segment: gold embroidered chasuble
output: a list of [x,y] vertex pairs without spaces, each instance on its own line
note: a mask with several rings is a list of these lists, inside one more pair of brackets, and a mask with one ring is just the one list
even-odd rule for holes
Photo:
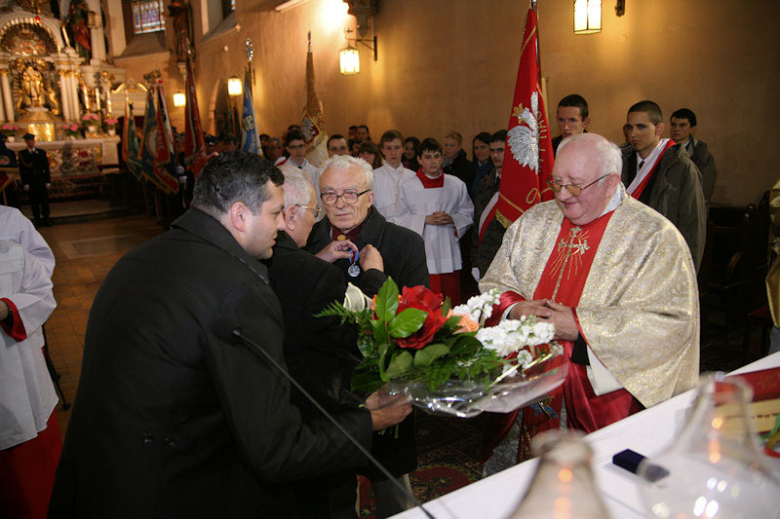
[[[699,370],[699,312],[696,276],[689,249],[681,234],[667,219],[643,204],[625,195],[606,227],[575,311],[583,336],[594,353],[621,385],[647,408],[697,385]],[[564,216],[555,201],[535,205],[509,227],[500,248],[480,285],[483,293],[493,288],[516,292],[526,299],[531,300],[556,243]]]

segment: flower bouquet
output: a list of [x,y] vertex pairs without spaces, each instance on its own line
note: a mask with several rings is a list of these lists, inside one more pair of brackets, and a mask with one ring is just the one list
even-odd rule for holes
[[85,113],[81,118],[83,128],[91,133],[96,133],[99,122],[99,116],[94,113]]
[[17,125],[13,123],[3,123],[0,129],[6,137],[9,142],[14,142],[16,137],[21,134],[21,128]]
[[103,122],[104,122],[105,127],[109,135],[115,135],[116,129],[116,127],[119,121],[115,118],[109,117],[110,118],[105,118]]
[[370,305],[351,305],[349,293],[345,303],[333,302],[318,316],[336,316],[357,326],[359,331],[358,346],[363,358],[357,367],[352,382],[352,390],[371,392],[385,385],[390,394],[408,394],[415,405],[435,412],[463,417],[475,416],[483,411],[508,412],[536,401],[560,385],[567,374],[567,365],[562,362],[562,348],[552,341],[555,332],[552,324],[536,321],[534,317],[503,321],[492,327],[484,326],[500,296],[497,290],[471,298],[467,304],[451,308],[449,301],[423,286],[404,287],[400,295],[396,283],[388,278]]
[[79,124],[75,123],[66,123],[61,126],[68,138],[73,139],[77,138],[79,135]]

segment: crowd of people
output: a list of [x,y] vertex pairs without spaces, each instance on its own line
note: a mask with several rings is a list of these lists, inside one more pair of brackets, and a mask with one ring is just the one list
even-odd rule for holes
[[[487,474],[530,457],[529,440],[540,431],[567,426],[589,433],[693,387],[698,375],[699,318],[696,273],[703,247],[707,202],[714,183],[714,163],[705,145],[692,136],[697,121],[691,110],[678,110],[671,116],[672,138],[665,138],[661,109],[651,101],[636,102],[627,112],[626,141],[621,148],[586,130],[591,120],[585,100],[577,94],[563,97],[555,114],[561,134],[553,143],[557,159],[546,187],[555,199],[535,205],[507,227],[497,219],[487,223],[482,237],[475,227],[500,187],[508,132],[481,132],[473,137],[470,161],[459,132],[448,132],[443,139],[406,137],[396,130],[386,130],[375,145],[365,125],[327,139],[328,159],[318,167],[308,162],[301,127],[290,126],[282,139],[263,136],[264,157],[235,151],[238,139],[222,136],[196,182],[190,208],[172,224],[170,231],[131,251],[111,270],[95,298],[88,325],[79,387],[51,497],[50,517],[186,515],[193,516],[356,517],[356,474],[364,474],[372,483],[379,518],[413,507],[408,474],[417,467],[414,418],[409,404],[376,392],[357,400],[348,388],[359,354],[356,332],[334,318],[315,318],[324,307],[351,294],[370,300],[389,277],[402,287],[423,285],[460,303],[465,269],[484,292],[497,287],[503,294],[490,323],[527,316],[553,323],[570,369],[564,384],[543,401],[519,412],[487,416],[482,454]],[[341,432],[345,430],[388,471],[375,467]]]

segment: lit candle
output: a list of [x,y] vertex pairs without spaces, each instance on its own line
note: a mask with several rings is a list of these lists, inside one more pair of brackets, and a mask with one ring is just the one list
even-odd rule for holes
[[66,45],[66,47],[70,47],[70,43],[66,28],[63,26],[61,27],[64,41]]
[[90,107],[89,103],[89,99],[88,90],[86,84],[84,84],[82,88],[83,92],[84,99],[85,111],[89,111]]
[[96,103],[96,111],[100,113],[101,107],[101,96],[100,89],[97,85],[95,89]]

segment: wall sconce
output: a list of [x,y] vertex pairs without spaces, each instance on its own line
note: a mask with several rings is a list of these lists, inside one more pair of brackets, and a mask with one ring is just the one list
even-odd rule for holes
[[352,75],[360,73],[360,61],[358,49],[348,44],[348,46],[340,51],[339,55],[340,67],[340,73],[343,75]]
[[601,32],[602,28],[601,18],[602,12],[602,0],[574,0],[574,34],[591,34]]
[[350,38],[348,35],[354,31],[348,28],[344,30],[347,43],[347,47],[341,50],[339,54],[340,60],[340,72],[344,75],[352,75],[360,73],[360,63],[359,52],[355,45],[351,42],[363,44],[373,52],[373,59],[377,62],[378,54],[377,37],[369,38]]
[[175,107],[184,107],[186,104],[186,97],[184,93],[182,92],[177,92],[173,94],[173,103]]
[[243,94],[243,85],[241,79],[236,76],[228,78],[228,94],[231,96],[239,96]]

